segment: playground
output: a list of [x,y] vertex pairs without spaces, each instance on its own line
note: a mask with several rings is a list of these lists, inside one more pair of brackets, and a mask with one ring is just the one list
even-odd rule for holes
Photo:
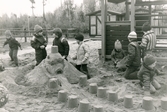
[[[148,1],[136,0],[137,2],[125,0],[108,0],[108,2],[116,3],[125,2],[126,6],[126,10],[129,10],[129,5],[131,5],[131,11],[125,11],[128,13],[118,13],[110,11],[106,12],[106,0],[101,0],[102,10],[89,14],[91,21],[91,16],[100,12],[101,19],[98,17],[92,20],[98,21],[98,25],[92,24],[90,22],[90,35],[92,32],[95,37],[91,37],[87,34],[84,34],[85,38],[84,42],[88,46],[90,51],[88,70],[91,78],[87,79],[84,74],[78,71],[74,66],[71,58],[76,53],[78,44],[74,38],[67,38],[70,46],[70,50],[68,58],[68,61],[64,60],[57,51],[57,48],[52,46],[53,38],[51,37],[48,38],[47,53],[47,58],[42,61],[38,66],[35,66],[35,51],[30,45],[31,35],[27,36],[26,32],[22,33],[22,38],[16,36],[15,38],[21,43],[23,49],[18,51],[19,67],[13,67],[13,63],[11,62],[8,54],[9,50],[8,45],[0,49],[0,63],[4,65],[5,70],[0,72],[0,83],[8,89],[8,101],[0,110],[4,109],[10,112],[147,112],[167,112],[167,74],[156,76],[156,80],[160,83],[161,89],[158,90],[153,94],[146,92],[142,89],[138,80],[129,80],[125,79],[122,72],[118,72],[111,60],[111,52],[114,47],[114,43],[117,38],[121,41],[123,49],[127,50],[128,41],[127,37],[130,31],[136,31],[138,37],[138,41],[141,41],[143,33],[141,29],[142,24],[149,21],[153,29],[157,36],[157,40],[156,47],[153,52],[157,60],[156,68],[166,73],[167,71],[166,33],[165,18],[167,15],[164,13],[160,13],[158,9],[153,11],[151,9],[151,5],[159,5],[167,3],[166,1]],[[115,14],[114,21],[107,21],[107,13],[111,14],[110,16]],[[5,40],[3,36],[0,40],[0,47]],[[94,38],[98,35],[98,39]]]
[[[109,60],[103,64],[99,59],[98,49],[101,47],[101,41],[94,41],[90,39],[86,39],[86,44],[88,44],[90,48],[90,63],[88,68],[92,78],[88,80],[85,86],[81,86],[79,83],[73,84],[67,83],[69,88],[63,87],[59,90],[66,90],[67,96],[65,97],[69,97],[72,95],[77,96],[77,101],[78,101],[77,105],[72,108],[68,107],[69,105],[67,100],[68,98],[64,101],[60,101],[58,95],[59,91],[55,92],[51,93],[48,92],[47,94],[37,86],[24,86],[16,84],[16,77],[21,75],[28,74],[37,68],[34,69],[35,62],[34,57],[34,53],[33,49],[29,48],[25,43],[24,50],[19,50],[19,57],[20,67],[12,67],[9,59],[8,52],[4,53],[1,53],[1,55],[4,55],[3,62],[6,67],[5,71],[0,72],[1,78],[1,82],[9,91],[9,98],[8,103],[3,107],[10,112],[15,112],[13,111],[22,112],[31,112],[29,111],[36,112],[78,112],[79,107],[79,103],[84,100],[89,107],[90,112],[93,112],[93,108],[103,108],[104,112],[146,112],[142,107],[143,98],[147,96],[152,98],[153,104],[151,108],[150,112],[166,112],[161,107],[161,98],[166,97],[167,91],[167,75],[161,76],[157,76],[157,80],[159,81],[162,86],[162,88],[157,92],[153,95],[147,94],[146,95],[139,85],[138,81],[133,80],[131,81],[124,79],[124,77],[117,73],[116,70]],[[132,98],[132,107],[126,108],[124,104],[126,95],[130,95]],[[69,40],[70,48],[70,57],[75,53],[76,43],[74,40]],[[103,92],[97,94],[97,92],[91,93],[89,89],[92,83],[96,83],[98,88]],[[114,92],[118,96],[114,99],[106,94],[111,94]],[[51,52],[51,45],[49,44],[47,48],[48,56]],[[159,63],[160,64],[156,67],[160,67],[164,64]],[[49,43],[51,43],[52,39],[49,39]],[[38,71],[37,74],[42,72]],[[63,78],[65,76],[62,74]]]

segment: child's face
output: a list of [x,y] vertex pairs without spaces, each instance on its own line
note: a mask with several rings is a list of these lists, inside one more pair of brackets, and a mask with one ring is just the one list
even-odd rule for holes
[[37,35],[43,36],[41,35],[43,35],[43,31],[42,30],[38,32]]
[[79,45],[81,42],[80,40],[76,40],[76,41]]
[[53,37],[56,38],[58,38],[58,35],[54,33],[53,32]]
[[10,39],[12,37],[10,35],[6,35],[6,39]]
[[156,60],[153,64],[149,65],[150,68],[154,68],[156,65]]

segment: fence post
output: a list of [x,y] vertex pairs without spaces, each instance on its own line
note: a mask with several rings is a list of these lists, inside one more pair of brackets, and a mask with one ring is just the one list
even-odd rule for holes
[[25,42],[27,42],[26,30],[26,28],[24,28],[24,32]]

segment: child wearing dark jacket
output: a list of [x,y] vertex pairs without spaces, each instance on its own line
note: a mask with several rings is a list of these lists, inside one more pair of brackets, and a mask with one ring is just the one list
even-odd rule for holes
[[128,38],[128,39],[130,43],[128,45],[128,52],[126,64],[127,68],[125,72],[125,76],[123,76],[127,79],[138,79],[137,77],[137,73],[140,67],[141,63],[141,57],[139,45],[137,41],[137,36],[136,32],[133,31],[129,33]]
[[69,45],[67,40],[65,40],[67,39],[62,36],[62,30],[59,28],[54,28],[53,31],[54,40],[53,41],[53,46],[56,46],[54,45],[58,46],[58,51],[62,56],[63,58],[67,60],[67,58],[69,54]]
[[143,63],[138,73],[138,77],[140,81],[140,84],[145,91],[150,91],[150,93],[155,93],[156,91],[157,90],[161,88],[161,86],[157,81],[155,78],[156,75],[163,75],[164,73],[159,71],[159,70],[155,68],[156,64],[156,60],[155,57],[149,54],[145,56],[144,59]]
[[18,57],[17,56],[18,52],[18,48],[19,46],[21,50],[22,49],[20,44],[14,37],[13,38],[11,33],[10,30],[6,30],[5,32],[6,40],[4,43],[3,47],[7,44],[9,44],[9,50],[10,48],[9,53],[9,55],[11,59],[11,61],[14,61],[15,66],[18,66]]
[[46,49],[45,49],[47,45],[47,41],[45,39],[43,35],[43,30],[41,26],[37,25],[36,24],[34,28],[34,32],[35,32],[33,37],[31,41],[31,45],[35,50],[36,65],[36,66],[41,63],[42,60],[46,58],[47,54]]
[[122,60],[126,55],[124,50],[122,49],[122,45],[120,41],[118,40],[116,40],[114,46],[114,48],[111,53],[111,59],[113,62],[115,66],[116,66],[118,62]]

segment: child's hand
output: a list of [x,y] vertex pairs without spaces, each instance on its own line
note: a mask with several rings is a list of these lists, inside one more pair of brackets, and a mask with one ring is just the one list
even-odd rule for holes
[[40,48],[43,49],[46,47],[43,45],[41,45]]

